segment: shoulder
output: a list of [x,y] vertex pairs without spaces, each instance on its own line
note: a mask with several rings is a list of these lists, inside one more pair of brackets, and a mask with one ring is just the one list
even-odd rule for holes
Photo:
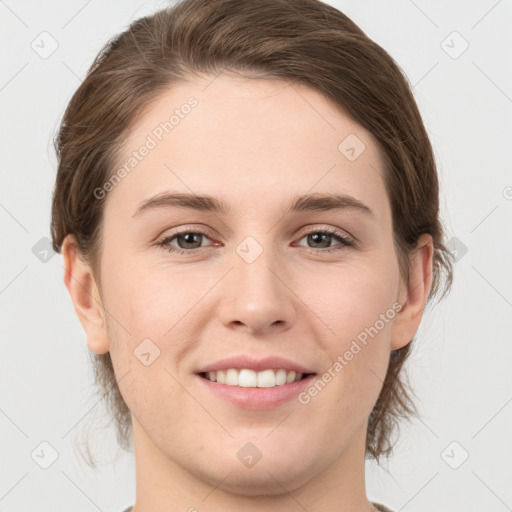
[[373,502],[370,503],[379,511],[382,512],[393,512],[393,511],[384,505],[379,503]]

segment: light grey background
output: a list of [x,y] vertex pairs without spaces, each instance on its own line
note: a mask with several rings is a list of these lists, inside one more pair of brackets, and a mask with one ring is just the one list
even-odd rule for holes
[[[399,0],[391,1],[332,1],[396,59],[410,80],[434,146],[441,179],[443,217],[451,243],[458,250],[453,293],[424,317],[408,367],[423,417],[403,426],[401,439],[386,471],[372,463],[367,464],[368,496],[400,511],[472,512],[512,510],[512,373],[510,369],[512,358],[512,141],[512,4],[510,0],[454,1]],[[124,29],[131,21],[165,6],[166,2],[76,0],[43,2],[0,0],[0,44],[1,160],[0,217],[2,238],[0,268],[0,309],[2,316],[0,383],[0,511],[118,511],[132,503],[135,496],[133,456],[117,451],[113,430],[100,430],[105,413],[94,391],[85,338],[63,283],[63,257],[45,252],[45,237],[49,237],[50,201],[57,166],[51,142],[67,103],[102,45],[115,33]],[[93,425],[90,438],[104,466],[94,472],[83,462],[76,447],[88,425]],[[40,466],[52,462],[52,448],[59,456],[46,470]]]

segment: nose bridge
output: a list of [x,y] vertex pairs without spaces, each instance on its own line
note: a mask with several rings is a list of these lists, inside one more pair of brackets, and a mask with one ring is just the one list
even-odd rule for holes
[[262,330],[276,323],[289,325],[294,315],[294,308],[292,300],[292,294],[289,289],[284,283],[286,271],[279,264],[280,258],[275,252],[271,239],[271,234],[245,237],[236,247],[232,259],[232,270],[229,280],[230,291],[222,296],[220,310],[223,323],[242,323],[254,331]]
[[260,292],[267,296],[269,300],[280,294],[281,287],[283,286],[277,276],[278,258],[271,240],[271,234],[254,236],[250,235],[244,238],[235,249],[236,256],[234,256],[235,274],[235,278],[241,287],[246,285],[248,290],[239,290],[244,294],[249,293],[259,294]]

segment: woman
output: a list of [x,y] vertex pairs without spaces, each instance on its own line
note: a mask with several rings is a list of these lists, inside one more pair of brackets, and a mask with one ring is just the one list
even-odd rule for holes
[[65,282],[95,358],[96,381],[104,388],[122,447],[133,441],[136,466],[136,512],[187,510],[228,511],[286,510],[331,511],[390,510],[366,498],[364,460],[390,455],[396,421],[415,412],[401,371],[426,305],[444,285],[449,290],[452,270],[439,215],[437,175],[431,145],[405,77],[391,57],[341,12],[317,0],[259,1],[189,0],[137,21],[103,48],[68,106],[56,142],[59,164],[52,210],[53,248],[62,252],[66,269]]

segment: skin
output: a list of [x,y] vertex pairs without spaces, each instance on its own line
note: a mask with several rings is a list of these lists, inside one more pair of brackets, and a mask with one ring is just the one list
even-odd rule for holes
[[[91,267],[79,257],[75,239],[68,235],[62,247],[66,270],[65,281],[92,351],[99,354],[110,351],[120,388],[132,414],[136,467],[136,512],[197,510],[206,511],[337,511],[372,510],[365,491],[364,453],[368,417],[378,397],[392,351],[409,343],[419,326],[431,285],[433,244],[430,235],[423,235],[411,257],[411,283],[402,282],[392,238],[391,211],[383,180],[384,169],[375,138],[321,94],[301,84],[224,75],[195,77],[164,92],[137,120],[126,141],[124,157],[141,146],[149,133],[192,95],[199,103],[105,198],[100,283],[96,281]],[[371,326],[398,301],[404,307],[306,406],[294,399],[267,411],[244,410],[208,392],[194,372],[201,366],[230,355],[283,356],[304,365],[321,376],[365,328]],[[163,207],[132,217],[142,201],[165,191],[212,194],[232,205],[228,214]],[[373,210],[373,217],[353,209],[282,214],[294,194],[335,193],[351,195]],[[180,256],[155,244],[158,240],[191,226],[194,233],[205,229],[212,234],[190,240],[174,238],[171,245],[191,252]],[[357,159],[350,162],[337,148],[348,134],[355,134],[367,147]],[[132,352],[147,337],[159,348],[160,356],[147,367]],[[249,235],[264,249],[252,264],[244,260],[235,249]],[[305,235],[335,227],[358,244],[344,247],[334,235],[323,244]],[[263,455],[250,469],[240,462],[236,454],[250,440]],[[314,253],[336,246],[342,249],[332,253]]]

